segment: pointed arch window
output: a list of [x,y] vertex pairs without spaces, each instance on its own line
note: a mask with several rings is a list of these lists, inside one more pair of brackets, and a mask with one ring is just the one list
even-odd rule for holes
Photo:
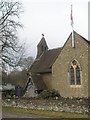
[[70,72],[70,78],[71,76],[70,84],[73,85],[75,84],[74,73],[74,69],[71,65]]
[[80,77],[80,70],[78,66],[76,68],[76,84],[79,85],[81,84]]
[[71,64],[70,71],[70,85],[81,85],[80,71],[80,68],[78,62],[75,60],[73,60]]

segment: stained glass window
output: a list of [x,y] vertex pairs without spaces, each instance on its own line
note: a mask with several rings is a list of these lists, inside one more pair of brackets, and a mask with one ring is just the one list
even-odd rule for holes
[[80,73],[80,69],[78,65],[78,62],[75,60],[73,60],[72,64],[71,62],[70,73],[70,84],[73,85],[81,85]]

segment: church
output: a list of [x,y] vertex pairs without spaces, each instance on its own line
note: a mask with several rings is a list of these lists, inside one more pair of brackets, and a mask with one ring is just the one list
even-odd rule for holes
[[29,78],[27,82],[27,94],[32,97],[36,96],[40,91],[48,89],[50,90],[54,89],[57,90],[62,97],[69,98],[73,97],[76,98],[81,98],[86,97],[86,98],[90,97],[90,72],[89,74],[90,68],[90,41],[87,40],[76,32],[74,30],[73,32],[73,39],[72,37],[72,33],[70,34],[65,43],[62,47],[54,49],[49,49],[46,42],[44,35],[42,35],[42,37],[38,45],[37,46],[37,54],[36,58],[31,67],[29,70]]

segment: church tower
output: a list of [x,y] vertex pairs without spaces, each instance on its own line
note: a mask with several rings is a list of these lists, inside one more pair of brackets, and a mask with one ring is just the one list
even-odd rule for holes
[[42,34],[42,37],[38,45],[37,46],[37,57],[35,58],[39,58],[44,52],[48,50],[48,47],[44,37],[44,34]]

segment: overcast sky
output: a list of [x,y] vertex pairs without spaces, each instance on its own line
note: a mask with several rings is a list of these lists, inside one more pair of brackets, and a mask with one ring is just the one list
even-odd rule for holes
[[19,38],[20,40],[24,40],[26,44],[26,55],[32,56],[35,57],[37,52],[37,51],[36,47],[41,38],[42,33],[44,33],[45,37],[47,43],[49,48],[51,49],[59,47],[62,47],[69,36],[72,30],[71,25],[70,17],[71,9],[71,3],[73,6],[73,16],[74,26],[74,30],[87,39],[88,39],[88,1],[90,0],[20,0],[21,3],[22,1],[24,11],[25,12],[21,15],[20,20],[23,25],[24,26],[22,30],[19,30]]

